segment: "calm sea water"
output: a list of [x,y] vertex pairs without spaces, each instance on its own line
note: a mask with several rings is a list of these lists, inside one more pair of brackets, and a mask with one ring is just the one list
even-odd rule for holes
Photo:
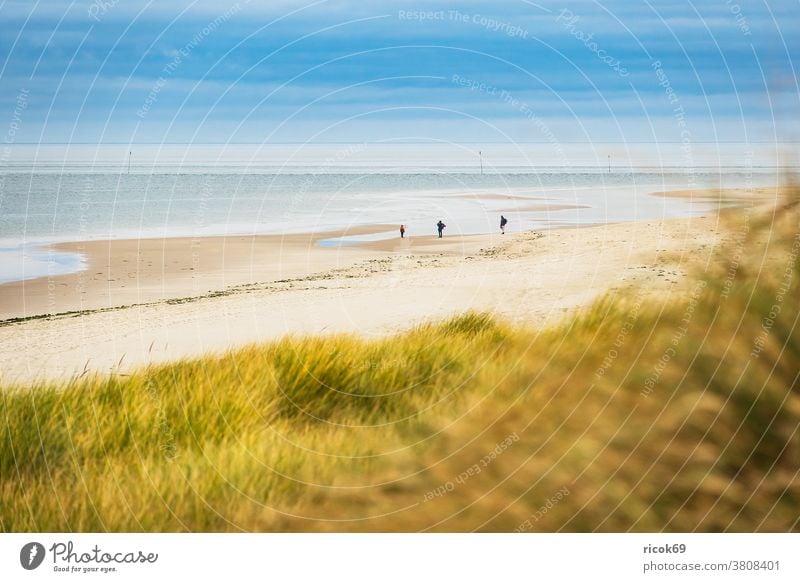
[[[756,186],[779,183],[787,166],[795,168],[794,147],[763,144],[696,144],[683,148],[678,144],[455,145],[451,144],[337,144],[324,146],[278,145],[101,145],[14,146],[6,150],[0,166],[0,282],[70,272],[83,267],[83,257],[44,250],[45,243],[72,240],[321,231],[362,224],[406,224],[410,234],[432,234],[439,218],[448,225],[447,234],[495,232],[501,212],[510,219],[509,231],[685,216],[709,210],[708,204],[651,196],[652,192],[688,188]],[[395,235],[394,228],[377,237]]]

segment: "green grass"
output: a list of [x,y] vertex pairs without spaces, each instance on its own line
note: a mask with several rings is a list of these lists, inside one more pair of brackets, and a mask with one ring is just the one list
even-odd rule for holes
[[[537,330],[509,326],[485,314],[471,313],[382,340],[367,341],[351,336],[296,338],[249,347],[228,354],[146,369],[128,377],[83,379],[69,384],[3,388],[0,448],[0,529],[4,531],[623,531],[800,531],[800,425],[799,238],[800,213],[790,200],[773,220],[730,221],[732,240],[745,242],[741,249],[721,248],[709,270],[698,266],[680,299],[666,303],[617,292],[555,327]],[[775,304],[781,312],[764,324]]]

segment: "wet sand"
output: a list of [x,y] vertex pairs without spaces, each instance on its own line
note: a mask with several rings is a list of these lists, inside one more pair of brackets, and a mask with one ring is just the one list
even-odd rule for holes
[[234,286],[306,276],[319,271],[340,267],[370,256],[370,251],[354,247],[324,248],[317,243],[328,238],[377,233],[394,227],[376,225],[314,234],[115,240],[100,240],[50,245],[53,251],[76,253],[84,257],[88,267],[82,271],[66,275],[43,277],[0,285],[0,320],[134,305],[207,294]]

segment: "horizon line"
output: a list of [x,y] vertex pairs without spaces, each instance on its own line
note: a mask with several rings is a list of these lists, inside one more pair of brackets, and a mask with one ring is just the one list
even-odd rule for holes
[[[5,143],[9,148],[18,145],[122,145],[130,146],[141,145],[258,145],[262,146],[277,145],[391,145],[462,145],[466,144],[475,145],[556,145],[549,141],[509,142],[459,141],[404,141],[400,142],[378,141],[342,141],[320,142],[184,142],[177,141],[173,142],[80,142],[76,141],[68,142],[48,141],[44,142],[27,142]],[[635,141],[559,141],[558,144],[603,144],[607,145],[650,144],[654,145],[669,144],[680,144],[684,142],[671,140],[657,141]],[[730,140],[718,140],[716,141],[693,141],[692,144],[779,144],[800,145],[800,140],[750,140],[746,141]]]

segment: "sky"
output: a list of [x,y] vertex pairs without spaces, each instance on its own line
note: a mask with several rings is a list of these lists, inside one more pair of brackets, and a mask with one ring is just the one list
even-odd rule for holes
[[164,143],[497,142],[750,142],[799,141],[800,0],[723,0],[491,1],[317,1],[161,2],[140,0],[0,1],[0,131],[8,143]]

